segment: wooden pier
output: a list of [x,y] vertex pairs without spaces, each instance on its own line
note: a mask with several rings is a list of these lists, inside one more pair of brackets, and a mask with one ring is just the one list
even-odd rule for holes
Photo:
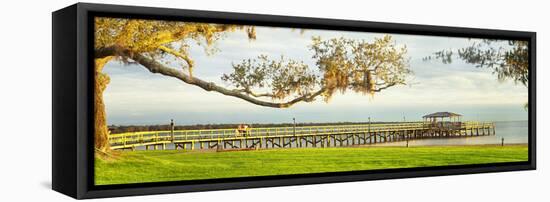
[[167,149],[170,144],[174,149],[195,150],[214,149],[218,150],[237,149],[260,149],[283,148],[322,147],[342,147],[347,146],[375,144],[429,138],[450,138],[495,135],[495,124],[487,122],[462,122],[440,125],[436,125],[424,122],[408,122],[406,123],[382,124],[331,125],[320,126],[286,127],[262,128],[250,128],[243,132],[235,129],[184,130],[162,131],[130,132],[110,135],[109,140],[112,149],[124,150],[125,149],[134,150],[138,147],[143,147],[147,150]]

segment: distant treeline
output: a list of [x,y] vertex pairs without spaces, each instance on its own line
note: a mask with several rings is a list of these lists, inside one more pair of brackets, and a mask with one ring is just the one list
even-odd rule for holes
[[[153,131],[170,130],[170,124],[165,124],[163,125],[110,125],[109,128],[112,134],[128,132],[149,131]],[[226,129],[237,128],[239,124],[198,124],[194,125],[176,125],[174,130],[187,130],[210,129]],[[339,125],[362,124],[368,124],[368,122],[339,122],[333,123],[328,122],[326,123],[297,123],[296,126],[312,126],[335,125]],[[292,127],[294,123],[275,123],[265,124],[257,123],[247,124],[247,125],[253,128],[278,127]],[[388,123],[397,123],[395,122],[371,122],[371,124]],[[402,121],[398,123],[403,123]]]

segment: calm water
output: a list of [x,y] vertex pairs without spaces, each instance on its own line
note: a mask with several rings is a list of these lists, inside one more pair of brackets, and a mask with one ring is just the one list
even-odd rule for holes
[[[464,137],[458,138],[425,139],[417,140],[413,140],[409,141],[409,145],[413,146],[434,145],[465,145],[488,144],[500,144],[503,137],[505,144],[518,143],[528,143],[528,121],[509,121],[507,122],[496,122],[496,129],[495,127],[496,135],[494,136]],[[395,142],[391,143],[379,144],[380,145],[390,146],[397,145],[402,145],[407,144],[404,142]]]

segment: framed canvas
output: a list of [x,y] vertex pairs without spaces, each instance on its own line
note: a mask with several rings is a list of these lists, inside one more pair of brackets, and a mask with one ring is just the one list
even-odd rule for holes
[[536,34],[532,32],[496,30],[298,17],[79,3],[53,12],[53,189],[75,198],[89,198],[324,183],[526,170],[536,169],[536,104]]

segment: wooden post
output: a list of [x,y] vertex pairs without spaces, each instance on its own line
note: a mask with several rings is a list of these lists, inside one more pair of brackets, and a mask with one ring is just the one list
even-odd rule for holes
[[[289,148],[292,148],[292,137],[289,137],[288,140]],[[295,136],[294,135],[294,137],[295,137]]]
[[369,144],[372,144],[372,140],[373,142],[372,138],[372,134],[369,132],[368,138],[369,140]]
[[502,137],[501,142],[501,146],[504,146],[504,137]]
[[263,138],[260,138],[259,140],[260,148],[262,148],[263,140]]
[[172,142],[174,142],[174,124],[173,119],[171,119],[170,128],[171,143]]

